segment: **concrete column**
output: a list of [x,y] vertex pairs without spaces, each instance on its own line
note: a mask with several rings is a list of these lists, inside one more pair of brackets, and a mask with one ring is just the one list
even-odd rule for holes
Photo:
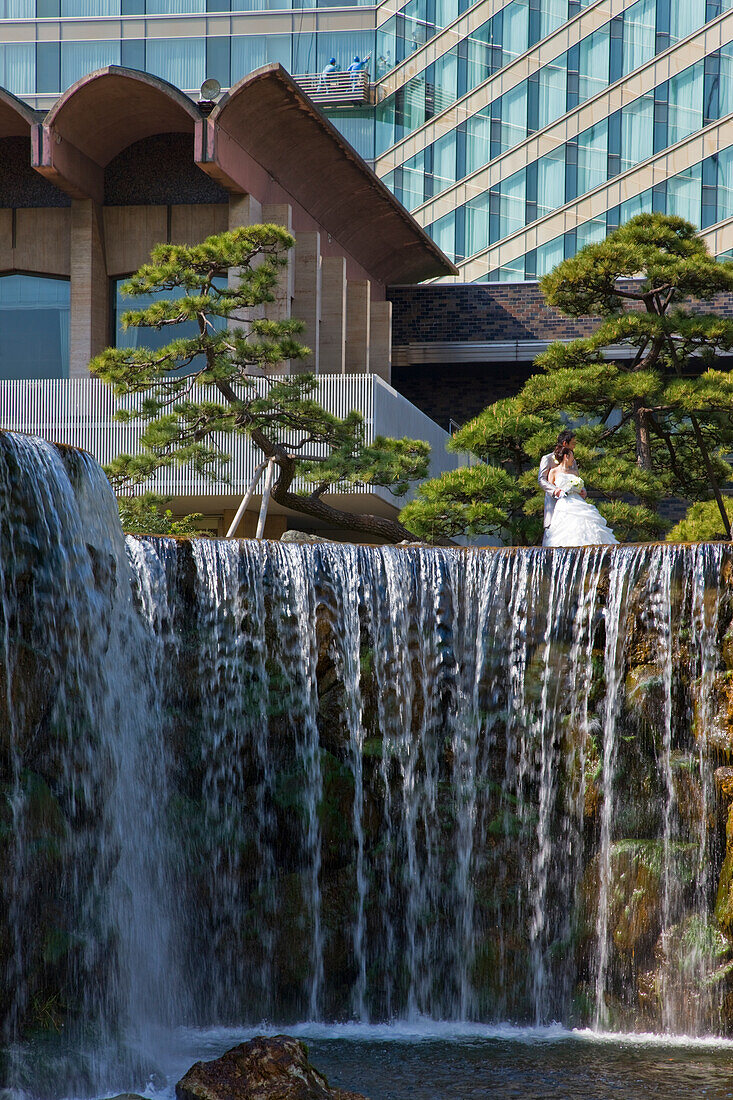
[[391,382],[392,303],[388,301],[376,301],[372,300],[370,308],[370,340],[369,363],[371,372],[378,375],[387,382]]
[[319,361],[320,373],[332,373],[343,374],[345,370],[346,318],[346,262],[345,257],[323,257],[321,265],[321,317],[319,347]]
[[253,196],[248,194],[242,195],[230,194],[229,203],[228,229],[233,229],[254,224],[262,223],[262,206]]
[[368,373],[370,369],[370,296],[371,286],[369,280],[348,280],[346,292],[347,311],[346,318],[346,357],[345,370],[346,374]]
[[[275,301],[265,306],[265,317],[271,320],[278,321],[290,319],[291,315],[292,300],[294,296],[294,262],[293,249],[288,257],[288,263],[280,277],[279,284],[275,290]],[[282,226],[292,233],[292,207],[288,204],[267,204],[262,207],[262,222]]]
[[89,360],[109,344],[109,291],[104,246],[102,211],[92,200],[72,200],[70,246],[70,377],[87,377]]
[[304,322],[306,327],[300,338],[311,350],[312,354],[306,359],[292,362],[292,370],[296,372],[309,371],[319,373],[319,330],[321,311],[321,273],[320,234],[316,232],[301,232],[296,239],[294,269],[294,294],[292,311],[295,318]]

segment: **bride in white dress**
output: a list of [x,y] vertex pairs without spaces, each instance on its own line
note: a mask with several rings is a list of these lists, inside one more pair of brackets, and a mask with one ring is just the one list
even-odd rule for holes
[[582,479],[571,468],[575,462],[572,448],[562,445],[555,452],[558,463],[547,475],[549,481],[560,491],[550,525],[544,529],[543,547],[576,546],[619,543],[611,529],[596,507],[586,500],[586,492]]

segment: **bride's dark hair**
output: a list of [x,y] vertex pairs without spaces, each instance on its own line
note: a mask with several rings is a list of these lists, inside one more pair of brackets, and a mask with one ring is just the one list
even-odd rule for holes
[[555,448],[553,453],[556,461],[560,463],[567,454],[575,455],[573,449],[564,443],[559,443]]

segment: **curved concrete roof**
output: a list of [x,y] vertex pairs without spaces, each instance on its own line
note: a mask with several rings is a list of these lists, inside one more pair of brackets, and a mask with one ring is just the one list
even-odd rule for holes
[[209,120],[225,131],[346,248],[383,282],[406,283],[458,272],[455,267],[332,124],[324,116],[278,63],[262,67],[238,82],[213,110]]
[[36,120],[36,116],[33,110],[7,90],[0,88],[0,138],[21,136],[28,137],[31,127]]
[[171,132],[193,132],[195,121],[201,116],[190,99],[168,82],[150,74],[117,66],[108,66],[83,77],[68,89],[53,106],[44,120],[44,128],[52,129],[94,162],[103,167],[117,154],[134,142],[155,134]]

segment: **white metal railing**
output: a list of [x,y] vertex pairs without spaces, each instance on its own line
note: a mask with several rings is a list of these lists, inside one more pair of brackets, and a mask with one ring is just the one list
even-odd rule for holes
[[293,78],[305,93],[317,104],[330,106],[362,104],[370,102],[370,89],[369,76],[365,69],[354,73],[338,71],[330,73],[293,75]]
[[[115,408],[136,408],[141,397],[114,398],[111,388],[94,378],[38,380],[0,380],[0,429],[29,433],[89,451],[103,466],[118,454],[140,451],[141,422],[119,423],[114,418]],[[432,445],[431,476],[459,465],[459,459],[444,450],[449,435],[377,375],[322,375],[318,377],[315,398],[329,411],[340,418],[355,408],[364,416],[366,440],[371,442],[378,434],[424,439]],[[216,437],[223,453],[232,456],[225,469],[226,480],[210,480],[183,466],[161,470],[145,487],[172,496],[203,496],[242,495],[263,455],[247,436],[235,434]],[[375,493],[388,502],[401,503],[386,488],[353,486],[343,486],[344,493]],[[221,396],[211,387],[200,387],[196,397],[221,402]],[[306,489],[308,484],[296,481],[295,489]],[[264,389],[267,381],[257,378],[256,383]]]

